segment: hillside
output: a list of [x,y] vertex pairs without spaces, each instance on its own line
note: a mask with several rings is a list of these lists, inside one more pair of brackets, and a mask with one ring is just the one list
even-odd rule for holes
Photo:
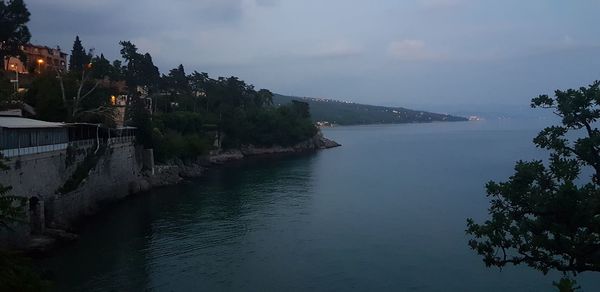
[[346,125],[371,124],[413,123],[441,121],[467,121],[467,119],[462,117],[412,110],[400,107],[389,107],[368,105],[338,101],[329,99],[323,99],[300,97],[293,97],[276,94],[273,96],[274,104],[281,105],[289,103],[293,100],[297,100],[309,103],[312,118],[316,122],[321,122],[325,121],[333,124]]

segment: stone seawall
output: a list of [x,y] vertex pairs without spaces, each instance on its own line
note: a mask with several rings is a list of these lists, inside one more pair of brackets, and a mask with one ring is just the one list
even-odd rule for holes
[[[13,186],[12,194],[26,198],[28,202],[26,222],[14,226],[14,231],[0,230],[0,246],[19,248],[34,251],[44,250],[55,244],[57,239],[74,237],[60,230],[68,230],[83,217],[96,213],[104,203],[121,200],[129,195],[149,190],[149,188],[176,184],[187,178],[200,177],[208,167],[242,159],[246,157],[298,153],[313,151],[340,146],[339,144],[325,138],[319,133],[313,138],[290,147],[257,147],[249,145],[240,149],[223,151],[214,151],[210,155],[191,161],[176,160],[164,165],[153,165],[152,150],[143,150],[135,147],[134,143],[115,144],[97,149],[93,145],[86,148],[70,149],[14,158],[8,162],[9,170],[0,172],[0,184]],[[71,189],[66,187],[68,181],[79,175],[85,177],[71,184]],[[82,165],[89,163],[90,157],[97,157],[92,165],[82,171]]]
[[121,144],[112,146],[106,150],[107,154],[101,156],[95,167],[89,171],[88,176],[75,190],[64,194],[54,194],[45,200],[46,209],[45,216],[46,223],[50,228],[68,229],[72,223],[81,217],[93,214],[98,211],[102,203],[114,201],[122,199],[128,196],[131,192],[131,185],[136,183],[142,179],[142,167],[140,154],[136,149],[133,144]]
[[130,185],[142,179],[142,165],[141,154],[132,143],[122,143],[100,148],[97,161],[72,191],[60,192],[68,180],[72,178],[87,157],[97,149],[93,146],[75,148],[13,158],[5,163],[10,169],[0,172],[0,183],[12,187],[10,194],[23,197],[27,200],[25,222],[13,225],[13,231],[0,230],[0,246],[11,246],[22,247],[29,244],[32,238],[43,237],[49,233],[55,233],[56,229],[69,229],[80,217],[95,213],[102,203],[121,199],[130,194]]

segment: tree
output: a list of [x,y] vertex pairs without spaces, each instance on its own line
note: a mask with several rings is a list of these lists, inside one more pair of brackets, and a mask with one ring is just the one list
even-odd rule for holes
[[306,102],[299,101],[295,100],[292,100],[292,107],[300,116],[304,118],[308,118],[310,117],[310,113],[309,104]]
[[69,71],[76,73],[80,72],[86,68],[91,61],[92,57],[91,52],[87,53],[84,48],[79,37],[80,36],[76,36],[71,53],[69,61]]
[[[68,107],[68,101],[66,101],[66,96],[71,96],[75,94],[75,83],[70,79],[65,80],[62,84],[59,79],[57,83],[56,75],[51,72],[44,72],[44,73],[36,76],[33,80],[24,96],[24,101],[36,109],[36,117],[41,120],[60,122],[70,120],[70,113]],[[67,90],[67,92],[63,94],[63,90]]]
[[[100,107],[92,109],[92,112],[86,110],[82,105],[86,100],[90,98],[97,88],[101,84],[102,80],[93,78],[93,66],[91,62],[88,65],[83,67],[79,72],[75,71],[65,77],[62,72],[58,71],[56,72],[56,76],[59,81],[63,105],[68,105],[69,111],[69,115],[68,120],[74,121],[79,119],[81,116],[90,114],[97,115],[103,115],[110,119],[114,113],[112,109],[104,107]],[[67,96],[69,89],[64,85],[69,84],[69,80],[74,80],[76,90],[72,97]]]
[[4,61],[7,58],[13,56],[17,56],[24,60],[25,60],[25,56],[21,50],[21,46],[27,44],[32,37],[26,24],[29,20],[30,14],[23,0],[9,0],[8,2],[0,1],[0,60]]
[[149,53],[143,54],[139,53],[137,47],[129,41],[121,41],[120,44],[122,47],[120,52],[123,58],[126,62],[125,66],[123,68],[123,72],[131,94],[136,92],[138,86],[144,87],[148,92],[155,91],[158,85],[160,78],[159,70],[153,63],[152,57]]
[[0,110],[4,109],[9,108],[15,98],[14,89],[14,85],[10,83],[10,80],[8,76],[6,76],[5,72],[0,71]]
[[[129,41],[121,41],[120,44],[122,47],[120,52],[126,63],[122,68],[122,73],[127,84],[129,92],[128,107],[126,114],[127,118],[132,124],[140,129],[148,129],[150,118],[147,112],[146,100],[143,100],[144,97],[142,93],[138,91],[138,87],[146,92],[149,96],[156,93],[160,79],[160,74],[158,69],[153,63],[152,57],[149,53],[143,54],[139,53],[137,47]],[[150,140],[148,131],[138,130],[138,136],[139,140],[148,141]]]
[[273,105],[273,93],[270,91],[266,89],[261,89],[256,93],[255,98],[255,105],[258,107],[270,106]]
[[[488,196],[492,202],[489,211],[491,218],[481,224],[477,224],[473,219],[468,219],[467,233],[474,237],[469,242],[470,247],[483,257],[485,265],[503,267],[509,264],[525,264],[544,273],[554,270],[560,271],[567,276],[589,271],[600,272],[600,132],[595,124],[600,118],[600,80],[587,87],[563,91],[557,90],[553,99],[545,94],[531,100],[531,107],[551,109],[562,119],[562,125],[545,128],[534,140],[535,146],[550,151],[550,156],[546,164],[542,161],[517,162],[514,173],[507,182],[489,182],[486,186]],[[568,285],[572,291],[575,285],[574,281],[563,280],[556,286],[562,289]],[[584,174],[591,171],[591,177]]]
[[183,65],[179,65],[178,67],[170,70],[169,75],[164,77],[166,80],[167,90],[173,95],[187,95],[187,96],[191,95],[191,89],[189,80],[185,72]]

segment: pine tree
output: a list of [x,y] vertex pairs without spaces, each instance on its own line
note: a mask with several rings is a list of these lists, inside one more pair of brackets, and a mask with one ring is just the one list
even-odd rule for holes
[[80,72],[84,67],[86,65],[91,61],[91,55],[86,52],[80,40],[79,36],[76,36],[71,53],[69,64],[69,71],[74,72]]

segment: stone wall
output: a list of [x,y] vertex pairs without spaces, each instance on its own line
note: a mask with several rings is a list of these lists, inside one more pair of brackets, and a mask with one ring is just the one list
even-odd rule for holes
[[[88,154],[96,149],[93,145],[89,146],[18,157],[13,158],[6,163],[11,169],[0,171],[0,184],[12,186],[11,194],[26,197],[30,205],[26,207],[27,214],[25,223],[15,226],[16,232],[7,233],[13,238],[21,241],[30,234],[43,233],[45,227],[65,229],[82,216],[94,213],[102,203],[123,198],[130,194],[130,187],[132,183],[137,183],[142,177],[142,152],[137,150],[133,143],[114,144],[102,149],[103,153],[76,190],[63,194],[57,192],[72,175]],[[0,234],[0,240],[7,235]]]
[[95,168],[90,171],[88,176],[80,185],[76,190],[65,194],[53,194],[45,199],[45,210],[46,224],[53,228],[68,229],[71,223],[81,217],[95,213],[103,203],[114,201],[127,197],[131,192],[131,185],[136,183],[142,179],[142,153],[135,148],[132,144],[121,144],[114,145],[107,149],[107,153],[100,158]]
[[0,172],[0,184],[12,186],[11,194],[19,196],[30,197],[36,196],[43,198],[53,194],[71,174],[74,169],[74,164],[82,159],[82,154],[75,158],[73,165],[67,165],[66,161],[67,153],[66,149],[65,150],[55,151],[12,158],[5,163],[10,169]]

